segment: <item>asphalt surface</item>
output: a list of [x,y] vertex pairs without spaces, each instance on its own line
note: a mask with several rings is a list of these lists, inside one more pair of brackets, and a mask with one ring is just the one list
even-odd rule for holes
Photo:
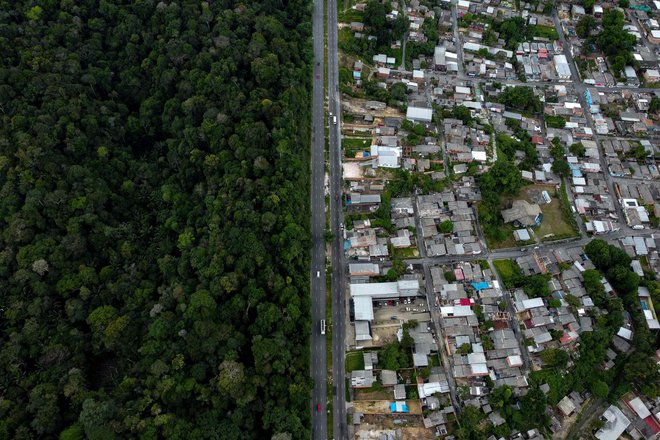
[[445,344],[446,339],[442,320],[439,311],[434,307],[436,298],[430,270],[432,263],[426,259],[426,251],[421,220],[419,213],[419,198],[415,195],[413,206],[415,222],[415,231],[417,240],[417,244],[422,260],[422,265],[424,274],[426,298],[430,316],[436,330],[436,340],[449,387],[451,401],[456,412],[460,414],[462,408],[459,402],[454,375],[454,369]]
[[331,281],[332,311],[332,346],[333,416],[333,439],[348,439],[348,432],[346,412],[345,381],[345,344],[346,332],[345,271],[346,267],[343,248],[343,219],[341,187],[342,181],[341,114],[340,98],[338,90],[338,35],[337,4],[336,0],[327,0],[328,57],[328,86],[329,136],[330,186],[330,227],[333,234],[332,249],[332,277]]
[[458,66],[458,77],[464,77],[463,54],[462,42],[458,24],[458,0],[451,2],[451,16],[454,35],[454,40],[456,47],[457,58]]
[[312,414],[312,440],[327,440],[327,390],[326,355],[326,336],[320,334],[320,320],[325,319],[326,309],[325,300],[326,296],[325,251],[324,235],[325,229],[325,197],[324,192],[325,150],[324,69],[324,9],[322,0],[315,0],[313,12],[313,44],[314,52],[312,110],[311,177],[311,205],[312,217],[311,222],[312,244],[310,285],[312,323],[310,344],[311,350],[311,375],[313,382],[310,410]]

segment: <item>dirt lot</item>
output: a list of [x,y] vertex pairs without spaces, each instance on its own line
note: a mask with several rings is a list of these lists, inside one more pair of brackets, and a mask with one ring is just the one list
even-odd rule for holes
[[[353,404],[356,412],[367,414],[386,414],[393,417],[397,415],[391,413],[390,406],[393,400],[376,400],[368,401],[362,400],[360,401],[354,401]],[[419,400],[407,400],[406,403],[408,407],[409,414],[413,415],[417,414],[418,415],[422,414],[421,404]]]
[[382,110],[367,110],[365,106],[367,100],[358,98],[354,98],[346,96],[342,96],[342,109],[351,113],[360,115],[371,114],[375,116],[388,117],[401,117],[406,116],[396,108],[388,107]]
[[[410,424],[422,426],[422,422],[421,417],[415,416],[413,421],[409,416],[404,424],[393,424],[394,418],[389,416],[365,415],[362,425],[360,427],[363,433],[368,433],[367,437],[357,437],[355,438],[378,439],[381,431],[388,431],[395,430],[401,433],[401,437],[396,437],[405,440],[429,440],[437,438],[433,435],[433,430],[415,426],[405,426]],[[397,419],[405,419],[404,417],[398,416]]]
[[[399,328],[398,321],[395,325],[390,324],[386,326],[372,325],[372,346],[382,346],[396,339],[396,333]],[[366,347],[368,344],[361,344]],[[367,342],[366,340],[361,342]]]
[[[394,322],[416,320],[419,322],[426,322],[431,320],[426,301],[422,299],[416,299],[408,305],[401,302],[395,306],[388,306],[386,305],[374,307],[374,321],[390,321]],[[394,320],[391,319],[392,315],[396,317]]]

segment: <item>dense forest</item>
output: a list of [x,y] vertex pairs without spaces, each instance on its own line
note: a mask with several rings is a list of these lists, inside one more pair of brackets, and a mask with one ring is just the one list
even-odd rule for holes
[[0,439],[58,438],[63,439],[231,439],[306,438],[309,434],[309,388],[308,209],[309,117],[311,78],[310,3],[299,0],[284,2],[105,0],[0,1],[0,240]]

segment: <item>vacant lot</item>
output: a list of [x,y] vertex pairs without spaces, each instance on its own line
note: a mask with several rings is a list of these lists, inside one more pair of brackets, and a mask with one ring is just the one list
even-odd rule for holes
[[507,288],[513,288],[512,280],[516,272],[516,264],[511,260],[494,260],[493,263],[503,282]]
[[385,400],[389,401],[394,399],[393,387],[381,387],[377,388],[373,387],[371,388],[362,388],[354,390],[354,401],[374,401]]
[[564,218],[559,199],[554,196],[554,187],[550,186],[545,188],[552,197],[551,203],[540,205],[543,215],[543,220],[540,226],[534,231],[541,241],[554,240],[562,238],[566,238],[577,235],[572,227]]
[[[392,398],[387,400],[378,400],[368,401],[362,400],[353,402],[355,411],[365,414],[393,414],[390,409],[390,404],[395,401]],[[409,413],[407,414],[422,414],[421,405],[420,400],[406,400],[405,402],[408,407]]]
[[356,370],[360,370],[364,369],[364,362],[363,351],[356,351],[346,353],[346,372],[350,372]]

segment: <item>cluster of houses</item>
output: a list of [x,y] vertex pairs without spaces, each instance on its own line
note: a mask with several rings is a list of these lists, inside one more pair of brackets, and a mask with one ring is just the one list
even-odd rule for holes
[[[655,180],[660,179],[660,174],[655,164],[651,161],[646,161],[646,156],[650,156],[656,148],[649,140],[645,139],[638,140],[616,139],[604,139],[601,144],[604,152],[608,170],[611,176],[631,178],[637,180]],[[645,156],[640,164],[639,158],[634,157],[636,152],[641,148],[646,151]]]
[[[427,255],[432,256],[457,255],[476,255],[482,252],[483,246],[477,232],[475,207],[470,204],[465,200],[458,200],[454,191],[446,190],[441,193],[418,196],[418,215]],[[451,222],[451,228],[443,229],[443,225],[447,222]]]
[[[621,78],[617,81],[603,58],[596,58],[594,68],[590,64],[591,57],[582,56],[585,62],[582,74],[585,82],[594,84],[598,86],[624,86],[637,87],[644,83],[648,85],[654,84],[660,80],[660,73],[658,69],[658,55],[653,46],[660,43],[660,23],[648,13],[658,9],[653,2],[637,2],[634,6],[623,9],[625,20],[623,27],[629,34],[635,37],[637,43],[633,48],[633,57],[635,66],[627,65],[621,74]],[[591,15],[598,20],[602,18],[606,9],[611,9],[617,6],[614,2],[605,2],[593,5],[592,11],[588,13],[582,4],[566,1],[558,4],[558,12],[568,41],[573,47],[573,54],[580,54],[586,41],[578,36],[576,29],[578,22],[586,15]],[[586,52],[591,53],[596,48],[590,47]]]
[[653,93],[625,90],[617,92],[606,92],[590,89],[589,98],[590,109],[599,134],[607,134],[616,133],[621,136],[632,135],[638,136],[643,135],[652,135],[658,130],[652,117],[649,113],[650,103],[657,94]]
[[[524,359],[526,355],[514,331],[518,325],[506,310],[506,301],[498,281],[488,268],[482,269],[478,264],[463,262],[451,266],[447,272],[443,272],[441,267],[435,267],[431,269],[432,282],[440,312],[445,337],[446,349],[450,356],[450,363],[458,385],[467,389],[469,393],[463,398],[466,404],[470,404],[481,408],[496,427],[505,421],[497,408],[490,408],[486,396],[490,390],[486,387],[486,377],[493,381],[495,386],[509,385],[518,393],[528,386],[525,373]],[[452,283],[446,280],[447,275],[451,273]]]
[[600,419],[602,425],[594,435],[599,440],[616,440],[625,434],[631,438],[638,439],[655,439],[660,431],[660,405],[655,401],[640,397],[631,392],[621,397],[617,403],[611,405],[601,414]]

